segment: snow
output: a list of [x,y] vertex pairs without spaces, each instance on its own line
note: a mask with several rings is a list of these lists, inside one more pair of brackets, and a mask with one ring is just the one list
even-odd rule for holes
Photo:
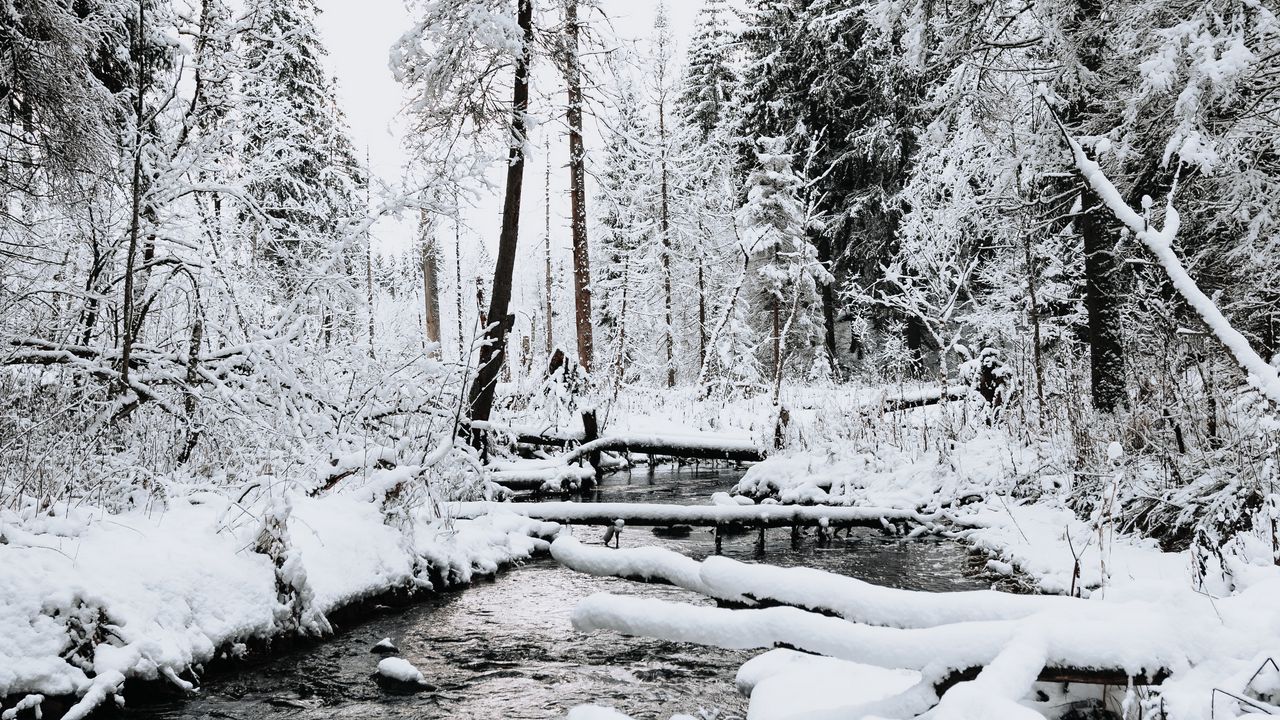
[[[1268,548],[1227,559],[1233,586],[1209,593],[1200,587],[1188,553],[1163,552],[1154,541],[1119,533],[1066,507],[1048,481],[1037,503],[990,495],[963,505],[954,501],[1012,462],[1021,465],[1017,449],[981,433],[957,445],[944,465],[926,454],[894,468],[903,453],[883,446],[872,460],[852,449],[845,456],[808,453],[774,457],[752,468],[739,489],[768,487],[774,497],[803,498],[791,490],[838,478],[852,466],[873,468],[860,474],[850,502],[868,498],[889,507],[930,509],[930,529],[962,540],[989,556],[989,564],[1002,574],[1020,574],[1051,595],[1016,595],[987,591],[934,594],[896,590],[806,568],[783,568],[713,556],[699,562],[659,548],[604,549],[561,537],[552,546],[553,555],[565,565],[590,574],[661,580],[714,599],[733,598],[738,610],[598,593],[579,604],[571,618],[580,632],[609,631],[731,648],[768,651],[742,666],[739,688],[751,693],[750,718],[924,717],[961,719],[1042,717],[1064,701],[1060,687],[1036,683],[1042,668],[1113,669],[1133,676],[1168,672],[1159,695],[1170,720],[1208,720],[1215,688],[1242,694],[1263,662],[1280,654],[1280,616],[1273,601],[1280,593],[1280,570],[1272,564]],[[883,695],[860,695],[857,673],[869,665],[895,679],[866,683],[870,688],[893,687]],[[933,685],[951,671],[982,667],[976,679],[957,683],[938,699]],[[1007,472],[989,491],[1004,492],[1016,481]],[[783,506],[724,507],[711,507],[735,512]],[[1031,701],[1032,689],[1049,693],[1048,701]],[[1125,460],[1105,443],[1114,463]]]
[[[562,534],[551,544],[551,555],[560,563],[576,571],[601,577],[614,576],[651,581],[661,581],[711,597],[714,591],[702,579],[700,575],[702,564],[676,552],[662,548],[652,547],[614,550],[597,546],[586,546],[572,536]],[[735,594],[729,594],[721,599],[748,602],[745,598]]]
[[1110,211],[1154,254],[1173,285],[1249,375],[1250,382],[1273,403],[1280,404],[1280,375],[1275,368],[1253,349],[1247,338],[1234,328],[1215,303],[1198,286],[1174,251],[1173,244],[1180,226],[1180,218],[1173,204],[1172,190],[1166,206],[1165,226],[1158,230],[1149,226],[1143,216],[1128,205],[1120,192],[1110,181],[1097,163],[1089,158],[1079,144],[1068,136],[1077,168]]
[[928,451],[900,447],[878,440],[864,444],[843,443],[771,457],[749,468],[733,491],[760,502],[771,499],[788,504],[851,505],[928,511],[974,497],[981,498],[1007,489],[1022,476],[1034,470],[1046,481],[1055,476],[1042,470],[1037,448],[1011,445],[1002,431],[985,429],[957,442],[954,451],[944,458],[936,448]]
[[[164,679],[184,686],[178,675],[217,656],[236,653],[249,640],[270,638],[283,631],[272,560],[252,551],[259,523],[226,497],[204,493],[171,499],[166,510],[152,514],[137,512],[104,516],[92,510],[71,509],[57,521],[24,527],[0,510],[0,568],[0,697],[25,694],[72,695],[81,698],[68,717],[81,717],[115,693],[125,678]],[[353,494],[318,498],[294,497],[288,530],[292,554],[307,579],[314,611],[324,615],[347,604],[397,588],[426,588],[428,580],[414,567],[427,566],[449,583],[464,583],[548,546],[541,538],[554,533],[556,526],[501,512],[478,520],[445,522],[417,512],[409,536],[388,526],[377,506]],[[65,653],[69,634],[81,626],[89,636],[99,632],[107,639],[82,660]]]
[[754,657],[740,668],[736,680],[739,691],[751,698],[748,720],[783,720],[794,717],[812,718],[822,713],[832,717],[858,717],[853,709],[903,693],[921,680],[920,673],[906,670],[888,669],[784,649],[775,649]]
[[481,517],[493,510],[505,511],[538,519],[568,523],[606,518],[624,519],[628,524],[684,524],[727,525],[737,523],[812,524],[825,520],[833,524],[867,524],[882,521],[921,523],[927,522],[932,518],[914,511],[895,508],[877,508],[767,505],[743,505],[736,502],[730,505],[676,505],[649,503],[580,503],[576,502],[500,503],[474,501],[449,503],[444,506],[450,516],[461,518]]
[[928,670],[938,679],[947,672],[985,666],[993,662],[1010,643],[1030,633],[1045,637],[1045,665],[1055,667],[1120,668],[1132,674],[1155,673],[1161,669],[1184,670],[1207,649],[1220,647],[1223,638],[1213,638],[1213,629],[1202,622],[1188,624],[1186,615],[1148,604],[1118,605],[1105,614],[1048,611],[1020,620],[975,621],[920,628],[875,627],[786,607],[732,610],[599,593],[581,602],[572,615],[574,627],[582,631],[608,630],[678,642],[693,642],[731,649],[766,649],[783,645],[844,660],[918,671]]
[[409,662],[399,657],[389,657],[381,660],[377,666],[377,674],[384,678],[403,683],[422,685],[426,684],[426,680],[421,672]]
[[394,654],[399,652],[398,649],[391,638],[387,637],[379,641],[371,648],[371,652],[382,654]]

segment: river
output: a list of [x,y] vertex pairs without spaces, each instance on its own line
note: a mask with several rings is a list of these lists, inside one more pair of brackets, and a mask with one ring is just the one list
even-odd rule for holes
[[[753,653],[602,634],[575,633],[568,619],[576,601],[602,591],[703,603],[702,599],[678,588],[576,574],[544,556],[465,589],[439,594],[412,606],[379,614],[346,628],[327,641],[250,662],[207,678],[200,692],[187,698],[150,699],[113,714],[135,719],[210,718],[245,720],[360,718],[560,719],[574,705],[591,702],[611,705],[638,718],[667,718],[683,712],[705,720],[745,718],[746,700],[733,689],[736,670]],[[788,529],[769,530],[762,550],[755,534],[724,538],[724,555],[782,565],[802,564],[897,588],[937,591],[987,588],[962,544],[935,538],[900,540],[863,528],[820,548],[811,532],[794,545]],[[741,470],[688,468],[613,474],[585,501],[705,503],[713,491],[730,489]],[[423,672],[433,689],[405,695],[379,685],[371,676],[379,658],[369,649],[384,636],[392,638],[403,656]],[[622,546],[660,545],[701,559],[715,550],[710,530],[698,530],[683,538],[657,537],[648,528],[624,531]],[[583,541],[599,542],[603,531],[598,528],[576,528]]]

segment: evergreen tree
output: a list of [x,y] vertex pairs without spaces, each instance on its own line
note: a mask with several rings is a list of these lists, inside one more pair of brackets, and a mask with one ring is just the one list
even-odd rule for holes
[[333,85],[323,68],[324,49],[315,26],[318,9],[313,0],[250,0],[244,11],[248,27],[242,38],[245,76],[243,85],[241,169],[249,195],[263,216],[247,213],[244,218],[254,226],[256,255],[271,260],[277,269],[279,282],[287,294],[294,294],[304,281],[302,264],[329,257],[342,237],[342,224],[361,202],[356,191],[365,181],[335,102]]
[[635,91],[625,84],[621,89],[615,115],[606,126],[603,169],[599,178],[597,206],[599,229],[595,240],[597,316],[602,357],[611,357],[610,374],[615,377],[624,370],[628,381],[637,380],[639,367],[635,362],[637,343],[660,341],[648,325],[635,322],[635,318],[657,291],[654,283],[661,280],[653,270],[661,262],[657,255],[657,179],[652,156],[655,140],[653,128],[641,113],[642,105]]
[[806,368],[812,365],[812,352],[821,345],[821,301],[820,288],[834,280],[819,261],[816,248],[809,242],[806,231],[807,211],[800,197],[803,181],[792,169],[792,158],[785,150],[786,138],[765,138],[758,141],[757,165],[747,180],[747,201],[740,213],[740,221],[746,232],[759,284],[760,298],[756,306],[764,313],[764,334],[769,338],[771,377],[776,400],[787,362],[794,354]]

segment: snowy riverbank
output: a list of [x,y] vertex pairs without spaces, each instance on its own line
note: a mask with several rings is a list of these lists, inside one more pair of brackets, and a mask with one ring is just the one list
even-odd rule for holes
[[[289,608],[279,602],[276,569],[271,558],[254,550],[261,523],[221,493],[195,493],[171,500],[166,510],[111,515],[76,509],[18,523],[13,516],[0,516],[0,698],[20,701],[23,696],[75,696],[80,700],[66,717],[78,718],[117,695],[125,679],[165,680],[189,688],[203,664],[292,633]],[[383,511],[366,497],[355,494],[318,498],[292,497],[288,524],[289,548],[281,568],[305,596],[308,615],[323,629],[328,613],[395,590],[430,589],[432,584],[461,585],[544,548],[556,526],[505,514],[447,523],[417,510],[403,531],[387,524]]]
[[[1074,703],[1096,701],[1113,710],[1177,720],[1235,717],[1246,707],[1227,695],[1272,699],[1278,678],[1254,675],[1268,658],[1280,658],[1280,572],[1264,534],[1242,533],[1220,558],[1189,551],[1165,552],[1154,540],[1123,532],[1115,503],[1082,515],[1068,507],[1070,475],[1057,472],[1051,446],[1018,445],[1002,432],[979,430],[941,455],[935,450],[903,449],[885,441],[863,450],[853,446],[778,455],[750,468],[735,490],[764,504],[836,505],[848,509],[930,513],[930,529],[963,540],[989,557],[988,570],[1031,580],[1042,592],[1071,597],[990,596],[930,595],[881,588],[812,571],[774,570],[713,558],[701,563],[645,548],[608,553],[558,541],[552,553],[573,568],[593,574],[661,578],[701,595],[738,602],[746,598],[816,610],[815,614],[787,608],[736,611],[638,600],[618,595],[595,596],[578,607],[574,624],[584,631],[611,630],[731,648],[758,648],[764,653],[742,667],[737,683],[751,697],[751,720],[811,720],[840,717],[915,717],[921,711],[938,718],[1056,718]],[[1164,680],[1159,686],[1104,689],[1100,686],[1036,681],[1043,669],[1102,669]],[[936,685],[946,677],[978,666],[986,669],[953,685]],[[1111,482],[1123,482],[1124,460],[1117,455]],[[779,643],[829,657],[769,649]],[[585,707],[575,717],[619,717]]]

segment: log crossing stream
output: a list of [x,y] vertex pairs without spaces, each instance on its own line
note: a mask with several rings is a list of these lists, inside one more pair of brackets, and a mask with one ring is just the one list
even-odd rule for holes
[[[359,718],[476,718],[546,719],[563,717],[570,707],[588,702],[611,705],[638,718],[666,720],[678,712],[725,720],[746,717],[746,700],[734,690],[736,668],[755,653],[599,633],[579,634],[570,626],[569,615],[578,600],[602,591],[673,600],[698,601],[692,594],[674,587],[579,575],[543,557],[501,574],[493,581],[428,598],[420,604],[371,617],[324,642],[215,674],[194,697],[136,704],[110,714],[128,718],[214,718],[240,720]],[[935,538],[900,540],[871,529],[859,529],[820,548],[811,531],[794,544],[789,529],[768,530],[762,556],[755,533],[724,538],[723,554],[743,560],[761,559],[780,566],[806,565],[898,588],[939,591],[986,588],[989,582],[975,576],[974,564],[963,545]],[[699,504],[736,483],[741,470],[685,468],[681,470],[660,469],[650,476],[644,469],[609,476],[587,499],[598,502]],[[369,649],[384,636],[393,639],[403,657],[421,670],[433,688],[412,695],[381,687],[371,676],[379,658]],[[694,528],[687,537],[658,537],[648,527],[624,530],[621,546],[658,545],[701,559],[714,551],[711,531]],[[584,542],[600,542],[602,529],[582,526],[573,530]]]

